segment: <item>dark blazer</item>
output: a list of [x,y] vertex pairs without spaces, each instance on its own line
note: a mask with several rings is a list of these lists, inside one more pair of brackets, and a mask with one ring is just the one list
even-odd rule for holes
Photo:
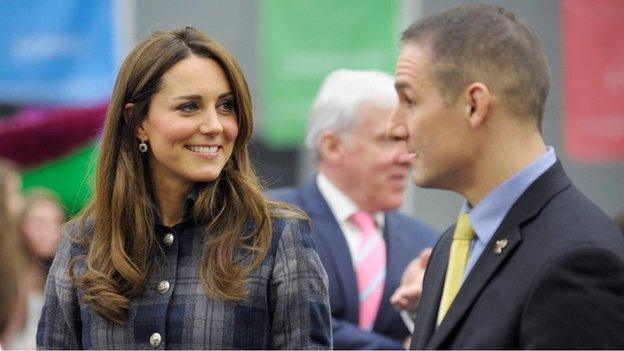
[[[572,185],[558,161],[531,185],[512,207],[463,284],[441,325],[436,330],[436,322],[454,226],[445,232],[434,249],[424,278],[423,293],[416,319],[411,348],[416,349],[597,349],[601,348],[624,349],[624,237],[611,220]],[[496,240],[508,240],[506,246],[499,255],[494,251]]]
[[421,250],[434,244],[437,237],[436,232],[421,222],[395,212],[386,212],[385,217],[385,235],[387,250],[387,270],[385,286],[381,304],[372,332],[361,331],[358,327],[359,306],[355,272],[346,240],[332,212],[313,179],[302,188],[286,188],[271,190],[267,195],[272,198],[293,204],[305,211],[311,218],[313,225],[312,237],[317,246],[321,261],[328,274],[334,343],[335,349],[403,349],[402,343],[409,334],[399,314],[389,303],[390,296],[399,285],[402,274],[409,262],[419,254]]

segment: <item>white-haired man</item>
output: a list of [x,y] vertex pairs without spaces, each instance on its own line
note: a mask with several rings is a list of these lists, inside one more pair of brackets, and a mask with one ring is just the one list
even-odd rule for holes
[[432,245],[437,237],[434,231],[422,223],[394,211],[402,204],[412,156],[407,153],[405,141],[390,140],[385,133],[386,125],[398,101],[392,77],[381,72],[338,70],[326,77],[311,109],[306,144],[315,154],[318,172],[313,180],[301,188],[278,189],[268,193],[271,197],[291,203],[303,209],[311,218],[315,232],[313,236],[329,279],[334,345],[335,349],[401,349],[409,334],[399,314],[389,303],[390,296],[400,284],[401,275],[409,263],[424,249]]

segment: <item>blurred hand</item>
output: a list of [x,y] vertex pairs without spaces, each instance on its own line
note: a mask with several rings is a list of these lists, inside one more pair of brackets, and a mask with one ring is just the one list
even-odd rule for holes
[[404,349],[408,350],[410,349],[411,341],[411,335],[407,337],[406,338],[403,343],[403,345]]
[[405,310],[409,312],[414,312],[418,306],[422,291],[422,283],[425,271],[431,254],[432,248],[427,248],[422,250],[418,257],[411,261],[403,273],[400,286],[395,291],[391,297],[390,302],[395,308]]

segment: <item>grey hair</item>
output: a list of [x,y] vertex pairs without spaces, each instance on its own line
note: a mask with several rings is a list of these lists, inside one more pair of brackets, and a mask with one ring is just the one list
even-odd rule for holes
[[322,134],[326,131],[331,131],[344,137],[356,123],[359,109],[364,102],[380,108],[393,107],[399,102],[394,85],[394,77],[379,71],[359,71],[343,69],[338,69],[329,74],[323,82],[309,113],[306,145],[314,154],[316,160],[320,160],[320,141]]

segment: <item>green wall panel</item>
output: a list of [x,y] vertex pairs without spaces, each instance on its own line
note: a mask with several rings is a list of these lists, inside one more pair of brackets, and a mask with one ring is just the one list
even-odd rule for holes
[[23,175],[23,185],[24,189],[36,186],[43,186],[51,189],[59,195],[67,213],[72,216],[81,210],[81,209],[91,197],[92,193],[92,187],[96,165],[97,153],[96,143],[92,142],[73,153],[62,158],[53,161],[36,168],[25,171]]
[[260,20],[260,55],[262,62],[261,76],[263,83],[263,117],[260,137],[272,148],[295,147],[301,145],[304,139],[308,111],[320,84],[327,74],[337,68],[360,69],[374,69],[393,73],[399,42],[399,2],[394,0],[299,0],[295,1],[273,0],[260,0],[259,4]]

